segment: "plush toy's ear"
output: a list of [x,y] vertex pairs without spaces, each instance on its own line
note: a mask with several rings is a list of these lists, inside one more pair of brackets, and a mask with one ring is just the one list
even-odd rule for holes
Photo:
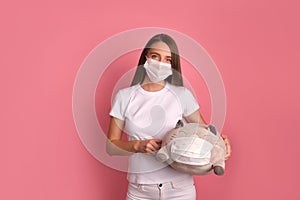
[[212,125],[211,124],[208,126],[211,132],[216,135],[218,134],[216,128]]
[[184,125],[183,121],[182,120],[178,120],[177,124],[176,124],[175,128],[183,127]]

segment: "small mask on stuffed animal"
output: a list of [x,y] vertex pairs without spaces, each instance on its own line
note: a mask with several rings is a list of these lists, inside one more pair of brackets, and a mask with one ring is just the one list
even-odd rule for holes
[[172,167],[176,170],[187,173],[195,175],[205,175],[211,173],[213,170],[215,174],[220,176],[224,174],[225,167],[225,163],[226,147],[224,142],[220,134],[216,131],[215,127],[211,125],[207,125],[196,123],[190,123],[184,124],[180,119],[174,128],[168,132],[163,140],[162,147],[156,154],[156,159],[162,162],[166,162]]

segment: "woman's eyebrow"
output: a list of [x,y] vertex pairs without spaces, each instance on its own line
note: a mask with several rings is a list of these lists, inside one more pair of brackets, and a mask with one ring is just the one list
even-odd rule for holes
[[155,54],[160,55],[159,53],[150,51],[149,53],[151,54]]

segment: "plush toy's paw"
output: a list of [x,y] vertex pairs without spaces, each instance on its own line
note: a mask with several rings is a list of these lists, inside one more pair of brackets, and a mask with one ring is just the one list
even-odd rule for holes
[[224,173],[224,168],[220,166],[214,166],[213,169],[214,169],[214,173],[219,176],[223,175]]
[[164,146],[158,150],[156,154],[156,159],[161,162],[166,162],[169,158],[168,152],[166,146]]
[[169,158],[170,157],[166,154],[162,153],[158,153],[157,155],[156,153],[156,159],[160,161],[160,162],[164,162],[168,160]]

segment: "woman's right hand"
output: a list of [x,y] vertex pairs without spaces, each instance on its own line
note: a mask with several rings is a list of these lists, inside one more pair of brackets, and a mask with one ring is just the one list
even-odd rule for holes
[[148,140],[137,140],[136,144],[134,146],[134,150],[135,148],[136,152],[145,153],[153,153],[157,151],[161,148],[162,140],[160,139],[150,139]]
[[117,118],[111,117],[109,130],[108,132],[106,148],[107,153],[112,156],[115,155],[131,155],[138,152],[143,153],[149,153],[153,154],[154,153],[161,148],[162,140],[158,139],[140,140],[123,141],[122,138],[123,131],[124,125],[125,122]]

